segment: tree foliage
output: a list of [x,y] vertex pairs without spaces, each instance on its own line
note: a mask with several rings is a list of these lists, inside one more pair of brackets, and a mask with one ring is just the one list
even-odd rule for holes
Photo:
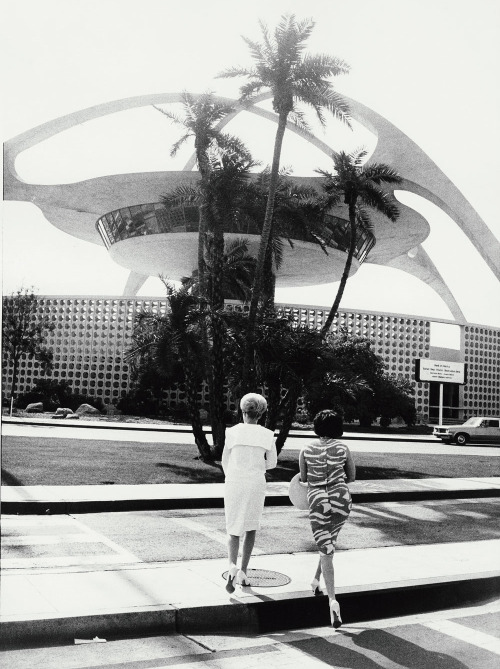
[[249,372],[258,308],[264,282],[266,262],[271,235],[283,140],[288,120],[296,124],[302,131],[307,132],[308,126],[302,107],[311,108],[322,125],[326,124],[325,111],[349,124],[349,112],[347,102],[334,90],[330,78],[348,72],[349,66],[339,58],[323,54],[313,55],[305,52],[305,47],[314,27],[312,19],[297,21],[293,14],[284,15],[272,34],[264,23],[260,22],[261,42],[244,38],[253,60],[253,67],[232,67],[220,73],[221,77],[245,77],[248,81],[240,87],[240,99],[244,104],[253,102],[258,94],[265,90],[271,91],[273,108],[278,118],[269,182],[269,186],[250,304],[247,336],[245,344],[245,364],[243,370],[245,391],[250,388]]
[[390,166],[383,163],[365,164],[367,153],[366,149],[360,148],[348,154],[344,151],[332,153],[335,170],[334,174],[321,170],[316,171],[324,177],[323,188],[325,199],[324,208],[328,209],[342,202],[348,207],[350,234],[349,248],[336,296],[322,329],[323,335],[328,332],[339,307],[349,274],[356,249],[357,231],[358,227],[369,232],[372,228],[369,211],[376,210],[394,222],[399,218],[399,209],[393,194],[382,189],[380,184],[398,184],[402,180],[399,174]]
[[52,369],[53,351],[47,344],[47,335],[54,330],[55,325],[51,321],[48,316],[41,316],[38,312],[38,299],[33,290],[22,288],[16,292],[3,298],[2,325],[2,332],[3,348],[12,365],[13,371],[13,378],[11,386],[11,397],[15,397],[18,383],[19,363],[23,357],[32,358],[39,362],[41,366],[42,373],[48,373]]

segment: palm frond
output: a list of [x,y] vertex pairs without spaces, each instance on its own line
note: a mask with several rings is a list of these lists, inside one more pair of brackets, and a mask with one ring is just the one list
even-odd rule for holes
[[164,109],[159,106],[155,105],[152,105],[154,109],[155,109],[175,123],[179,125],[183,125],[184,123],[184,119],[177,114],[169,110]]
[[383,163],[372,163],[364,167],[364,174],[366,178],[378,184],[383,183],[393,183],[398,184],[402,182],[402,178],[396,170],[390,166]]
[[190,133],[186,133],[180,138],[172,145],[170,153],[171,157],[174,157],[177,153],[178,151],[185,142],[193,136],[192,133],[188,132]]
[[364,203],[383,214],[392,221],[395,222],[399,216],[399,208],[395,199],[392,194],[385,191],[371,182],[366,182],[360,195]]
[[373,224],[368,212],[367,213],[366,209],[358,205],[356,209],[356,222],[359,227],[364,230],[370,232],[373,230]]
[[164,205],[169,207],[178,206],[182,206],[190,204],[198,204],[201,199],[201,192],[198,186],[190,184],[181,184],[171,191],[161,197],[161,200]]
[[350,73],[350,66],[343,60],[334,56],[326,54],[305,54],[303,59],[300,65],[297,69],[297,74],[300,79],[304,79],[304,81],[315,80],[319,77],[323,79]]
[[[352,151],[348,154],[352,165],[356,168],[361,168],[364,164],[368,155],[368,150],[364,147],[358,147]],[[366,179],[366,169],[364,173]]]

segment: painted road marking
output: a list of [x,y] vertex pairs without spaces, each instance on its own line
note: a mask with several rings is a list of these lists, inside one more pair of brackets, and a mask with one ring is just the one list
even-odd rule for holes
[[425,626],[429,628],[457,639],[464,642],[471,644],[500,656],[500,639],[494,637],[490,635],[449,620],[442,620],[440,621],[426,623]]
[[[64,567],[80,565],[89,565],[142,563],[143,560],[102,534],[90,528],[72,516],[56,517],[35,517],[10,516],[2,519],[7,521],[8,530],[10,534],[2,537],[1,542],[4,549],[26,546],[62,546],[96,544],[107,548],[109,552],[90,555],[86,554],[42,556],[32,555],[20,557],[4,557],[0,560],[0,564],[3,569],[27,569],[41,567]],[[29,527],[33,528],[34,532],[43,528],[54,529],[54,534],[40,535],[27,532]],[[75,531],[61,534],[62,525]],[[17,529],[20,533],[14,534]]]

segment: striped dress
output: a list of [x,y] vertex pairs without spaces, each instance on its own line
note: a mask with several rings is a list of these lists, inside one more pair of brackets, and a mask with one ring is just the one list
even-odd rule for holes
[[332,438],[321,438],[307,445],[303,451],[307,467],[309,517],[314,538],[320,553],[328,555],[334,553],[338,534],[349,515],[352,504],[351,496],[347,485],[344,467],[347,457],[346,445]]

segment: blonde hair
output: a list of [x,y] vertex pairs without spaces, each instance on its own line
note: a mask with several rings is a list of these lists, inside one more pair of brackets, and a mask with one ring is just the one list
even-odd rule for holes
[[260,416],[266,411],[267,407],[267,402],[265,398],[261,395],[256,393],[248,393],[241,398],[240,403],[240,407],[242,412],[250,416],[251,418],[255,418]]

